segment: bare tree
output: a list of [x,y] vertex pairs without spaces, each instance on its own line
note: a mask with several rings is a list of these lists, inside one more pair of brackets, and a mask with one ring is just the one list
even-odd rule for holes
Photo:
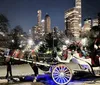
[[8,32],[9,22],[8,24],[9,20],[6,18],[8,17],[6,17],[2,14],[0,14],[0,31],[5,32],[3,33]]

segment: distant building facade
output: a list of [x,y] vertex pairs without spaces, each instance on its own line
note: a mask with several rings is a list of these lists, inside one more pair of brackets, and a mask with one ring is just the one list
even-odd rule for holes
[[41,26],[41,17],[42,13],[41,10],[38,10],[37,13],[37,25],[40,26]]
[[84,24],[82,28],[83,31],[90,31],[90,30],[92,26],[92,19],[90,18],[88,18],[84,20]]
[[32,37],[34,41],[38,41],[41,40],[44,34],[44,22],[46,21],[41,19],[42,13],[41,9],[40,11],[39,9],[37,12],[37,25],[33,26],[31,31],[33,32],[31,32],[33,37]]
[[75,7],[78,12],[79,21],[79,25],[81,29],[81,19],[82,15],[81,10],[81,0],[75,0]]
[[70,34],[74,37],[79,37],[80,33],[79,30],[80,32],[79,19],[78,12],[76,8],[72,8],[68,10],[65,12],[65,30],[68,35]]
[[98,26],[98,19],[96,18],[97,19],[93,19],[92,22],[92,26]]
[[70,9],[65,12],[65,17],[64,15],[65,22],[64,20],[65,24],[65,32],[67,35],[71,35],[76,38],[79,38],[81,29],[81,0],[75,0],[75,7]]
[[50,33],[51,31],[51,20],[49,15],[47,14],[46,13],[45,20],[45,33]]

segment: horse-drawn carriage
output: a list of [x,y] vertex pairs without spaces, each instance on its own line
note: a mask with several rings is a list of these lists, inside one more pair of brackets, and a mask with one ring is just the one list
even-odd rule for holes
[[[31,52],[28,54],[33,54],[33,55],[32,59],[18,58],[14,57],[10,57],[10,58],[21,61],[29,63],[36,64],[38,68],[39,68],[45,71],[49,71],[51,73],[52,77],[52,78],[56,84],[57,83],[59,85],[65,85],[70,82],[74,73],[74,72],[68,65],[69,62],[70,64],[70,60],[71,61],[77,64],[81,67],[81,69],[85,71],[89,71],[91,74],[95,76],[95,73],[91,63],[91,59],[90,58],[88,59],[79,58],[79,57],[69,54],[71,55],[65,60],[62,59],[63,55],[62,57],[61,53],[59,54],[57,50],[51,50],[51,52],[44,53],[40,52],[35,52],[35,54]],[[100,71],[100,67],[98,70]],[[6,55],[5,57],[7,57]]]
[[[54,44],[54,37],[52,40],[53,44],[50,43],[48,39],[49,44],[48,45],[54,45],[52,46],[51,47],[50,49],[49,46],[46,47],[48,48],[44,47],[46,46],[45,43],[39,44],[36,46],[33,52],[30,51],[29,55],[31,55],[31,59],[32,58],[31,60],[28,56],[28,59],[22,58],[24,57],[19,58],[13,57],[11,58],[25,62],[32,63],[32,64],[36,64],[37,66],[38,67],[45,71],[49,71],[51,73],[52,77],[52,78],[56,84],[57,83],[59,85],[65,85],[69,83],[71,81],[73,74],[74,71],[71,69],[70,68],[68,65],[69,62],[70,64],[70,60],[71,61],[79,65],[81,69],[89,71],[91,74],[95,76],[95,73],[92,66],[91,59],[91,58],[86,59],[80,58],[76,56],[72,55],[69,51],[69,56],[65,60],[63,59],[62,50],[60,50],[58,46],[57,47],[55,42]],[[24,54],[25,55],[20,55],[22,56],[26,55]],[[99,70],[100,72],[100,67]],[[39,51],[36,51],[37,50]]]
[[[43,66],[41,69],[45,71],[49,71],[51,73],[52,77],[52,78],[56,84],[57,83],[59,85],[65,85],[70,82],[74,73],[74,72],[68,65],[69,62],[70,64],[70,60],[71,61],[79,65],[81,69],[85,71],[89,71],[91,74],[95,76],[95,73],[93,67],[92,68],[91,58],[86,59],[77,57],[78,56],[75,56],[70,53],[67,59],[65,60],[61,57],[63,57],[62,52],[62,51],[56,49],[58,48],[53,48],[55,49],[48,49],[48,52],[47,49],[45,53],[40,51],[36,52],[36,56],[37,58],[36,63],[38,67]],[[99,68],[98,70],[100,70]]]

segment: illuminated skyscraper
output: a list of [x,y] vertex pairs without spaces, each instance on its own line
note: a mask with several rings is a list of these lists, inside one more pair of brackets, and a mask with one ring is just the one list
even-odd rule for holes
[[86,31],[90,31],[92,24],[92,19],[90,18],[88,18],[84,20],[84,21],[83,29],[81,30]]
[[92,24],[92,26],[100,26],[100,14],[99,12],[97,18],[93,19]]
[[75,0],[75,7],[78,12],[79,21],[79,25],[81,28],[81,15],[82,17],[81,13],[82,15],[81,10],[81,0]]
[[42,29],[42,25],[41,20],[42,13],[41,10],[38,10],[37,13],[37,24],[36,28],[37,26],[36,31],[39,33],[41,33]]
[[92,24],[92,26],[98,26],[98,19],[96,18],[97,19],[93,19]]
[[80,36],[81,24],[81,0],[75,0],[75,7],[74,7],[70,9],[65,12],[65,18],[64,16],[65,20],[65,30],[67,35],[69,35],[69,34],[76,38],[78,38]]
[[74,8],[76,7],[72,8],[66,11],[65,14],[65,28],[67,35],[70,35],[74,37],[79,37],[80,33],[79,30],[80,32],[79,21],[78,12],[76,8]]
[[38,10],[37,13],[37,25],[33,26],[32,29],[33,40],[36,41],[34,40],[38,41],[41,40],[44,34],[44,20],[41,20],[42,13],[41,10]]
[[42,30],[43,32],[44,30],[45,24],[45,20],[43,18],[41,22]]
[[38,10],[37,13],[37,22],[38,26],[41,26],[41,14],[42,14],[41,10]]
[[49,15],[47,14],[46,13],[45,20],[45,33],[50,33],[51,31],[51,20]]

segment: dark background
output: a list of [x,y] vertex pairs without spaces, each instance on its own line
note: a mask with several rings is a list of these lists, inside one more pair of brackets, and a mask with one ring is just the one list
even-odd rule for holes
[[[55,26],[59,26],[57,27],[63,30],[64,30],[64,11],[69,10],[67,9],[71,8],[75,6],[75,0],[0,0],[0,13],[4,14],[9,20],[10,24],[10,28],[14,28],[17,25],[21,25],[24,30],[24,31],[28,32],[28,30],[32,28],[33,25],[34,27],[37,23],[37,10],[41,9],[42,11],[42,20],[47,12],[50,15],[52,23],[52,29]],[[82,0],[82,17],[83,21],[84,19],[89,17],[94,18],[95,18],[98,12],[100,12],[100,0]]]

